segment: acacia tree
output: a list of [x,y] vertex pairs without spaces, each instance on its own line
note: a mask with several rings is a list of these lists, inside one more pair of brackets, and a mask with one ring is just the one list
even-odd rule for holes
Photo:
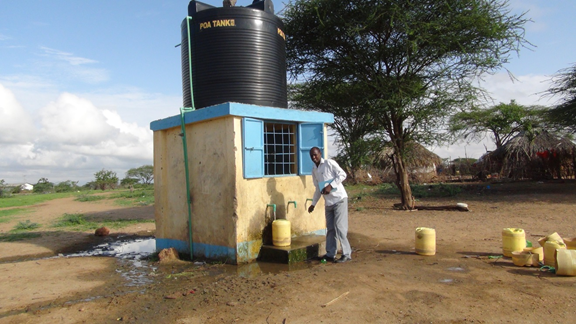
[[551,96],[561,96],[560,102],[557,106],[550,110],[548,115],[549,119],[558,129],[576,133],[576,63],[571,67],[559,70],[552,79],[552,85],[547,91],[546,95]]
[[126,178],[131,178],[138,179],[138,181],[140,181],[144,184],[151,184],[154,178],[153,167],[152,165],[144,165],[137,168],[133,168],[128,170],[126,173]]
[[510,140],[521,132],[526,132],[530,133],[544,124],[544,117],[545,111],[543,108],[534,106],[525,106],[518,104],[513,100],[509,104],[501,103],[490,108],[486,109],[475,107],[469,110],[459,112],[453,115],[450,122],[450,128],[451,132],[465,139],[472,139],[481,140],[489,133],[497,149],[500,148]]
[[113,189],[117,186],[119,180],[117,176],[116,172],[109,170],[102,169],[94,174],[95,178],[94,182],[97,188],[104,190],[108,187],[108,188]]
[[362,90],[348,84],[334,84],[327,82],[311,82],[307,84],[295,84],[290,87],[289,95],[291,104],[301,109],[312,110],[334,113],[334,123],[330,126],[337,133],[336,143],[340,148],[339,160],[345,161],[343,165],[356,182],[356,172],[364,165],[372,162],[370,157],[380,148],[380,140],[376,135],[379,131],[375,119],[366,113],[365,107],[359,106],[356,100]]
[[500,69],[513,53],[529,43],[525,40],[523,27],[527,20],[521,15],[513,15],[507,8],[507,1],[491,0],[426,0],[416,1],[394,0],[338,1],[324,0],[295,0],[287,5],[284,13],[287,39],[287,62],[290,73],[304,88],[317,89],[318,95],[325,98],[332,95],[325,90],[338,83],[356,89],[350,107],[359,107],[365,116],[373,118],[394,149],[391,156],[396,174],[396,184],[401,191],[402,208],[409,209],[414,207],[405,160],[407,145],[413,142],[428,144],[444,141],[448,133],[443,131],[450,111],[471,105],[480,90],[473,85],[474,78]]

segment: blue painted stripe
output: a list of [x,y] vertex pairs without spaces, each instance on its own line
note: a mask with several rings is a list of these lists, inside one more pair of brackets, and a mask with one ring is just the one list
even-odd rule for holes
[[323,229],[315,231],[309,233],[309,234],[320,235],[325,236],[327,231],[327,229]]
[[[236,252],[234,248],[222,246],[199,243],[193,243],[194,255],[196,257],[204,257],[210,259],[227,259],[232,262],[236,262]],[[187,241],[183,241],[179,240],[163,238],[156,238],[156,252],[166,248],[170,248],[174,247],[179,253],[189,253],[189,246]]]
[[200,243],[193,243],[194,253],[195,256],[201,256],[205,257],[209,259],[227,259],[225,261],[230,261],[235,264],[236,260],[236,252],[234,248],[222,246],[213,245]]
[[[208,107],[185,113],[185,123],[188,124],[226,116],[232,116],[247,117],[277,121],[289,121],[303,123],[334,123],[334,114],[328,113],[290,109],[267,107],[229,102]],[[176,127],[180,125],[180,115],[173,116],[151,122],[150,129],[156,131]]]
[[178,252],[183,253],[189,253],[189,249],[188,242],[179,240],[160,238],[156,238],[156,251],[158,252],[162,250],[163,249],[171,248],[175,248]]

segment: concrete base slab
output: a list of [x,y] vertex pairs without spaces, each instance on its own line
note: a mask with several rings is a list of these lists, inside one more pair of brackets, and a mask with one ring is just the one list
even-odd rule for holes
[[270,245],[264,245],[261,247],[258,259],[259,261],[289,264],[303,261],[317,257],[326,253],[325,246],[325,236],[321,235],[306,235],[302,236],[291,238],[291,246],[282,247]]

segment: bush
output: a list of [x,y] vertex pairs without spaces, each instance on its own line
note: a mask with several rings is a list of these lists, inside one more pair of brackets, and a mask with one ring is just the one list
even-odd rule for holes
[[70,192],[75,191],[79,188],[77,184],[78,184],[78,181],[75,181],[67,180],[65,181],[60,183],[54,187],[55,192]]
[[34,223],[29,220],[25,220],[27,221],[25,222],[20,221],[13,229],[12,231],[27,231],[35,229],[40,227],[41,226],[37,223]]
[[86,223],[86,221],[83,214],[71,214],[65,213],[55,225],[57,227],[65,227],[82,225]]
[[42,178],[38,180],[38,182],[34,186],[33,192],[36,193],[49,193],[54,191],[54,184],[50,182],[49,182],[47,178]]

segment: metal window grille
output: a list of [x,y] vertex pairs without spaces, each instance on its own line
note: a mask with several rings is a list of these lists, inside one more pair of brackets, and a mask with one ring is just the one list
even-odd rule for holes
[[296,142],[295,125],[290,124],[268,123],[264,123],[264,151],[265,175],[289,175],[296,174]]

